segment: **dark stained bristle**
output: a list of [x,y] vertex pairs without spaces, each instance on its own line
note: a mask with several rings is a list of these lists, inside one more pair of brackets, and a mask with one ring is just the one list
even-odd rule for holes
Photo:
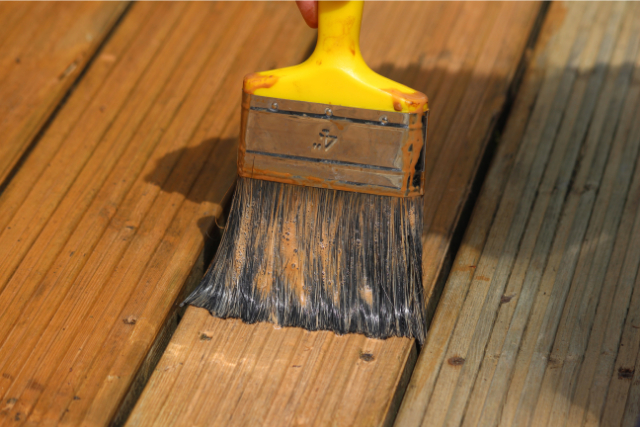
[[423,211],[422,198],[400,198],[292,185],[245,178],[239,178],[226,229],[214,260],[200,285],[184,302],[209,310],[213,315],[223,318],[240,318],[246,322],[269,321],[285,326],[303,327],[308,330],[330,330],[339,334],[358,333],[377,338],[396,336],[412,337],[422,343],[425,337],[424,302],[421,271],[422,249],[421,239]]

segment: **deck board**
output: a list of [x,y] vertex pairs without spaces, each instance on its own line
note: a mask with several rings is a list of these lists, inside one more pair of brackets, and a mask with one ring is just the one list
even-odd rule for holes
[[637,328],[639,304],[637,273],[640,264],[637,233],[640,181],[638,151],[640,142],[639,109],[640,22],[636,4],[553,2],[547,15],[537,46],[443,292],[424,350],[420,355],[398,417],[398,425],[453,426],[634,425],[639,414],[637,376],[639,334]]
[[74,3],[54,2],[31,3],[25,2],[3,2],[0,18],[0,132],[2,139],[0,146],[0,186],[4,183],[11,171],[32,142],[68,90],[80,74],[126,8],[126,2],[78,2]]
[[[189,307],[128,421],[128,425],[185,425],[198,424],[221,425],[325,425],[375,425],[392,423],[416,354],[413,340],[396,338],[380,341],[357,335],[337,336],[328,332],[308,332],[293,328],[278,329],[268,324],[246,325],[238,321],[214,319],[205,310]],[[371,66],[388,76],[428,94],[432,111],[428,149],[429,176],[426,194],[424,274],[431,310],[435,305],[451,255],[453,238],[459,226],[488,142],[508,94],[540,7],[540,3],[389,3],[371,3],[365,10],[362,39],[363,54]],[[231,127],[227,137],[235,137],[236,127]]]

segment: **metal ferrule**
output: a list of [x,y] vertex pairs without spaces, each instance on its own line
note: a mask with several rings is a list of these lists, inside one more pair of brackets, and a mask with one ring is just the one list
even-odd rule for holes
[[424,190],[424,173],[427,121],[427,113],[407,113],[380,111],[264,97],[243,93],[241,134],[238,157],[238,174],[244,177],[308,186],[400,197],[411,197],[423,195]]

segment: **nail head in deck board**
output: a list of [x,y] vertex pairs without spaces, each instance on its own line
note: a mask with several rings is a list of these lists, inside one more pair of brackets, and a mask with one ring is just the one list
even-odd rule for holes
[[[338,336],[328,332],[308,332],[292,328],[276,329],[271,325],[238,325],[236,320],[222,320],[210,317],[205,310],[190,307],[128,421],[129,425],[188,424],[199,420],[228,425],[252,423],[269,425],[341,423],[370,425],[391,424],[414,360],[415,350],[413,341],[399,338],[379,341],[356,335]],[[424,240],[432,248],[424,269],[430,291],[446,271],[445,260],[450,250],[451,237],[456,229],[487,142],[495,124],[493,118],[501,109],[541,3],[395,3],[373,3],[366,8],[362,33],[363,53],[371,66],[408,85],[428,92],[434,109],[448,113],[432,125],[430,146],[434,147],[432,201],[426,205],[432,211]],[[451,23],[458,29],[473,28],[466,33],[471,45],[457,39]],[[198,339],[202,330],[212,331],[211,341]],[[361,354],[374,354],[374,361],[361,360]],[[406,37],[397,37],[397,28],[406,28]],[[414,25],[406,26],[406,16],[410,16]],[[227,336],[232,325],[237,336]],[[278,51],[270,51],[264,58],[276,55]]]
[[[626,378],[637,372],[640,335],[634,327],[640,308],[637,274],[640,258],[638,207],[640,202],[640,129],[636,118],[640,108],[640,17],[636,4],[553,2],[550,7],[537,46],[457,256],[397,420],[402,425],[584,425],[633,425],[638,416],[638,387]],[[465,357],[464,369],[448,366],[444,361],[451,357]],[[476,278],[460,271],[469,264],[477,265]],[[507,304],[501,302],[506,294],[518,297]],[[480,273],[492,282],[478,281]]]
[[126,8],[127,2],[47,2],[43,4],[34,4],[19,2],[8,2],[3,5],[2,17],[0,21],[0,108],[0,133],[2,140],[0,147],[0,188],[4,187],[11,172],[64,96]]

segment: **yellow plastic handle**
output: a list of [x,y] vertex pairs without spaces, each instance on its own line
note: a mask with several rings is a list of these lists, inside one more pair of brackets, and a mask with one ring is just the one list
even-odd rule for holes
[[319,1],[319,19],[317,45],[312,55],[302,64],[280,69],[250,74],[245,77],[243,88],[246,93],[269,97],[385,111],[414,112],[422,112],[428,109],[427,97],[421,93],[380,75],[371,70],[365,62],[360,51],[359,39],[363,8],[363,1]]

